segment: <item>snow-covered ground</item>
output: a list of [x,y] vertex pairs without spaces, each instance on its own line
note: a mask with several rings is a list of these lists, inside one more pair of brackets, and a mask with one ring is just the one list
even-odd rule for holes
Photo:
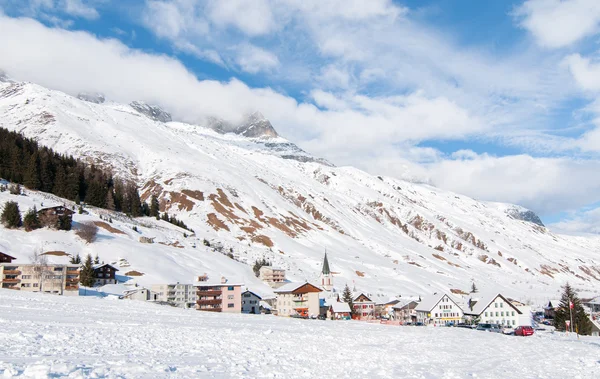
[[350,321],[324,321],[291,319],[272,316],[215,314],[173,308],[142,302],[93,298],[74,298],[0,290],[0,376],[9,377],[129,378],[198,377],[355,378],[378,377],[413,378],[462,378],[467,377],[490,378],[600,378],[600,338],[594,337],[577,339],[563,334],[541,333],[526,338],[500,335],[456,328],[410,327],[389,326]]

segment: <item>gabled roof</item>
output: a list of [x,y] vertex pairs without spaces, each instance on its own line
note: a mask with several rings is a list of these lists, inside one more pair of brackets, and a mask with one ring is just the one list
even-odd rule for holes
[[362,297],[366,298],[366,302],[372,302],[372,301],[368,296],[363,293],[355,293],[354,295],[354,299],[352,300],[356,301],[360,298]]
[[410,309],[414,309],[419,303],[418,301],[414,300],[408,300],[410,301],[402,302],[401,302],[397,304],[392,307],[395,310]]
[[310,283],[306,282],[302,283],[303,282],[291,282],[293,283],[288,283],[273,291],[276,293],[297,293],[318,292],[323,292],[320,288]]
[[8,257],[8,259],[15,260],[16,260],[16,258],[9,255],[5,253],[0,252],[0,256],[1,255]]
[[111,265],[106,263],[102,263],[100,264],[95,264],[91,267],[95,270],[96,270],[105,266],[108,266],[112,268],[116,271],[120,271],[118,269]]
[[544,308],[548,309],[553,308],[557,308],[560,304],[561,300],[557,299],[553,299],[548,302]]
[[262,300],[262,297],[254,292],[250,291],[251,290],[247,290],[243,292],[242,291],[242,296],[247,293],[249,293],[253,295],[259,299],[260,300]]
[[350,313],[351,311],[349,306],[348,303],[342,302],[335,302],[331,304],[331,306],[332,312],[337,313]]
[[473,298],[469,300],[472,306],[472,310],[468,303],[464,310],[464,314],[478,316],[482,314],[490,305],[493,302],[499,297],[503,299],[511,307],[518,312],[519,315],[523,313],[505,297],[499,293],[490,293],[492,294],[483,295],[476,299]]
[[455,305],[461,309],[462,308],[453,297],[444,293],[440,294],[435,294],[431,296],[424,298],[415,308],[416,311],[420,311],[429,312],[446,296]]

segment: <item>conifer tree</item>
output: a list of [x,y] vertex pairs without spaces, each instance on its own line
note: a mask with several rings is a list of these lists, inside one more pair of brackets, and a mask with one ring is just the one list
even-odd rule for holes
[[150,206],[150,212],[149,216],[159,218],[159,203],[158,199],[156,195],[152,195],[151,197]]
[[85,262],[80,272],[80,282],[82,286],[89,287],[93,287],[95,280],[94,275],[94,271],[93,267],[92,258],[89,253],[86,258]]
[[41,224],[39,219],[37,215],[37,210],[35,206],[31,209],[29,209],[25,216],[23,220],[23,225],[26,231],[31,231],[37,229],[41,227]]
[[[566,325],[565,321],[570,321],[572,313],[573,331],[578,331],[578,334],[585,335],[590,335],[592,330],[592,325],[576,293],[568,283],[562,288],[564,289],[559,306],[555,310],[554,326],[560,331],[566,331]],[[572,303],[573,308],[569,309]]]
[[40,175],[39,173],[40,169],[40,165],[39,156],[36,152],[30,156],[27,167],[24,177],[24,185],[28,188],[33,190],[37,190],[41,188]]
[[22,225],[22,221],[19,208],[17,202],[10,201],[5,204],[1,215],[0,216],[0,221],[8,228],[18,228]]
[[471,289],[471,293],[477,293],[478,291],[478,290],[474,282],[473,281]]
[[114,195],[112,189],[109,189],[107,192],[106,200],[105,201],[106,205],[106,209],[113,210],[115,210],[115,206]]
[[75,254],[77,255],[71,257],[70,262],[72,264],[81,264],[81,259],[79,253]]
[[94,259],[94,264],[100,264],[100,260],[98,255],[97,253]]
[[348,285],[346,284],[342,294],[342,301],[348,304],[351,311],[351,315],[354,316],[356,315],[356,311],[354,308],[353,299],[353,295]]

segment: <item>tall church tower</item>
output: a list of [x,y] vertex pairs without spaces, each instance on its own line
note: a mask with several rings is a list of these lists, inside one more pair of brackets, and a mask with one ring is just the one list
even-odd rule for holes
[[326,251],[325,253],[322,270],[320,277],[321,287],[326,291],[331,291],[333,287],[333,276],[331,273],[327,256],[327,255]]

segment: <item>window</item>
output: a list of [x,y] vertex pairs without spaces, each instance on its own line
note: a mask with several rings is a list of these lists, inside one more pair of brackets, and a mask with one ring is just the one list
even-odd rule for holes
[[234,298],[234,295],[228,295],[228,299],[231,300],[235,299]]
[[23,282],[22,287],[31,287],[31,284],[29,283],[24,283]]
[[498,317],[499,316],[499,312],[495,312],[495,316]]
[[500,303],[500,307],[503,308],[503,303]]
[[512,325],[515,325],[515,320],[512,320]]
[[31,275],[22,275],[22,279],[25,279],[23,280],[27,279],[31,279]]
[[63,267],[54,267],[54,271],[63,271]]
[[513,317],[514,315],[515,317],[515,312],[514,311],[511,312]]
[[504,312],[502,310],[501,314],[502,318],[504,316]]
[[228,308],[234,308],[235,304],[234,306],[234,303],[228,303]]
[[232,286],[228,286],[227,289],[229,291],[233,291],[234,289],[234,287]]
[[37,283],[33,283],[33,287],[37,287],[40,285]]
[[498,308],[498,304],[496,302],[495,304],[495,308]]
[[485,312],[485,317],[488,317],[488,312]]

